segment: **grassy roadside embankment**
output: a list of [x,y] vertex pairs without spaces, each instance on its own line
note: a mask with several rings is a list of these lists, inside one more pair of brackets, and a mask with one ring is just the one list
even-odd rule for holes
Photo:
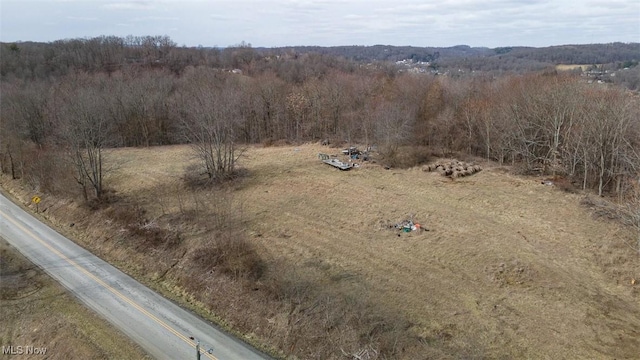
[[[17,355],[0,353],[2,359],[111,359],[143,359],[148,358],[142,349],[97,315],[80,303],[59,284],[30,262],[4,240],[0,238],[0,315],[2,326],[0,332],[0,346],[5,347],[12,346]],[[44,350],[44,354],[27,354],[28,347]]]

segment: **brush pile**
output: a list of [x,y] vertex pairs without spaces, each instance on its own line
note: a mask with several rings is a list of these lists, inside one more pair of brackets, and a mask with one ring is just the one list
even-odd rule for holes
[[442,162],[434,164],[427,165],[423,167],[423,171],[430,172],[437,171],[443,176],[454,178],[469,176],[481,171],[483,169],[478,165],[472,164],[455,160],[448,162]]

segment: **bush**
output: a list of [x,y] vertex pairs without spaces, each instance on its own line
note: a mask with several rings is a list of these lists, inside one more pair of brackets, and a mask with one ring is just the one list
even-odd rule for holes
[[140,249],[156,248],[162,245],[166,248],[172,248],[176,246],[180,243],[180,237],[177,232],[162,228],[155,223],[151,222],[140,225],[130,225],[126,227],[129,233],[137,238]]
[[176,247],[180,242],[180,237],[178,233],[161,227],[154,222],[150,222],[146,217],[146,210],[135,204],[121,203],[110,206],[106,211],[106,215],[126,229],[129,235],[133,236],[139,249],[146,249],[163,245],[168,248]]
[[560,190],[567,193],[571,193],[573,194],[578,193],[578,190],[570,180],[564,177],[555,177],[553,181],[556,187]]
[[213,187],[221,185],[241,179],[247,176],[248,172],[245,168],[237,167],[231,172],[214,178],[209,178],[200,164],[190,164],[185,170],[183,177],[184,182],[187,188],[192,190],[205,189],[209,189]]
[[432,152],[428,147],[422,146],[417,146],[415,147],[403,147],[391,153],[383,154],[385,165],[395,168],[409,168],[425,164],[431,161],[432,156]]
[[101,198],[91,198],[87,200],[85,204],[89,209],[94,211],[109,207],[110,206],[117,203],[121,200],[117,195],[115,190],[108,188],[104,188]]
[[264,139],[262,143],[263,147],[278,147],[287,146],[292,144],[289,140],[285,139],[280,139],[272,137]]
[[417,338],[410,332],[411,325],[403,315],[377,302],[368,296],[365,287],[353,274],[335,273],[336,269],[325,263],[307,263],[303,268],[283,262],[270,263],[268,272],[261,281],[265,291],[272,298],[283,304],[288,314],[285,331],[287,336],[279,339],[279,347],[293,350],[300,358],[338,358],[342,357],[368,359],[399,358],[412,358],[411,352],[415,350],[418,343]]
[[592,212],[592,216],[597,219],[605,219],[617,221],[622,221],[619,209],[612,203],[604,199],[600,198],[595,198],[591,196],[586,196],[580,201],[581,205],[589,208]]
[[125,203],[121,203],[119,204],[115,204],[109,207],[105,212],[108,217],[121,224],[125,225],[140,225],[145,222],[145,218],[146,210],[143,208],[137,205]]
[[248,240],[242,232],[233,230],[225,232],[218,232],[208,237],[204,245],[196,249],[193,254],[192,259],[195,265],[206,271],[218,271],[236,278],[246,278],[254,280],[261,278],[264,272],[265,266],[264,262],[253,246]]

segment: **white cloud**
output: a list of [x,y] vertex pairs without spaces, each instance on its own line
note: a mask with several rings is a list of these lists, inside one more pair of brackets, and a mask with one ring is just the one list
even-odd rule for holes
[[67,16],[66,19],[70,20],[87,21],[97,21],[100,20],[96,17],[85,17],[71,16]]
[[177,17],[165,16],[146,16],[142,17],[135,17],[130,20],[134,21],[174,21],[181,20]]
[[102,7],[109,10],[147,10],[154,9],[154,4],[150,1],[129,1],[127,2],[120,2],[104,4]]
[[[619,42],[640,42],[640,2],[636,0],[584,0],[579,2],[572,0],[393,0],[220,0],[213,1],[183,0],[80,0],[76,1],[2,0],[2,12],[0,41],[25,40],[48,41],[69,37],[84,37],[104,34],[127,35],[124,24],[135,24],[136,35],[166,34],[179,44],[194,45],[236,44],[243,40],[259,46],[314,45],[370,45],[377,44],[431,46],[449,46],[460,44],[491,47],[512,45],[543,46],[573,43]],[[50,26],[46,28],[41,25],[53,19],[59,23],[58,27]]]

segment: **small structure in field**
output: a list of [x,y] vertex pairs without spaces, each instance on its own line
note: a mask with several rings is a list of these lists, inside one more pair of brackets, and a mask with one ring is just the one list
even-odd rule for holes
[[342,154],[347,155],[351,157],[353,155],[361,155],[362,153],[357,147],[353,146],[350,147],[342,150]]
[[331,158],[333,159],[326,159],[322,160],[324,163],[335,167],[343,171],[352,169],[355,166],[351,163],[343,162],[335,158]]
[[361,166],[358,160],[366,161],[369,160],[368,154],[359,150],[354,146],[348,148],[341,151],[342,155],[347,157],[349,161],[342,161],[337,158],[340,155],[330,155],[322,153],[318,153],[318,158],[327,164],[337,168],[344,171]]

